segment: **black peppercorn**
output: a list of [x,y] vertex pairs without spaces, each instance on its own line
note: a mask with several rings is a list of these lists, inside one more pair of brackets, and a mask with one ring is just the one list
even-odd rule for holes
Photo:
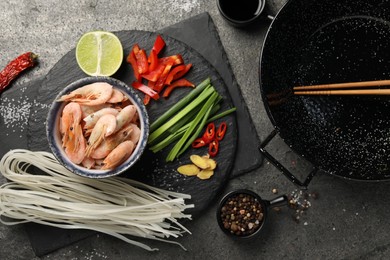
[[249,194],[240,193],[232,196],[226,200],[220,212],[220,217],[222,221],[223,227],[230,233],[239,236],[247,236],[254,233],[260,227],[263,220],[263,211],[264,211],[260,202],[257,198]]

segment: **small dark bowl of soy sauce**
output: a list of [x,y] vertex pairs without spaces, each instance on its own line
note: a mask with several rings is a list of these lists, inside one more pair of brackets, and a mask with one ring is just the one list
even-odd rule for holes
[[264,9],[265,5],[265,0],[217,0],[217,5],[220,12],[224,19],[230,24],[236,27],[243,27],[248,25],[258,20],[262,13]]

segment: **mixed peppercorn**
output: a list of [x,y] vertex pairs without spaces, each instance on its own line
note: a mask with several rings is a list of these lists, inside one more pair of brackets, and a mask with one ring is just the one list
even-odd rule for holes
[[241,194],[236,194],[226,200],[221,209],[220,215],[222,222],[224,228],[230,233],[239,236],[247,236],[252,234],[260,228],[262,223],[264,219],[264,211],[261,204],[259,200],[250,194],[240,193]]

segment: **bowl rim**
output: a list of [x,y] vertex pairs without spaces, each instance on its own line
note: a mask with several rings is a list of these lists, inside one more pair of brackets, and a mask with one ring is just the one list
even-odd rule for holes
[[[72,82],[63,88],[56,96],[51,105],[46,118],[46,135],[50,149],[58,161],[68,170],[80,176],[92,178],[104,178],[119,175],[133,166],[139,159],[143,153],[146,147],[149,134],[149,117],[145,106],[137,93],[125,83],[115,78],[104,76],[93,76],[89,77],[85,77]],[[67,158],[62,147],[57,145],[55,131],[58,127],[58,122],[59,118],[57,115],[65,105],[65,102],[56,102],[63,95],[73,90],[88,84],[96,83],[97,82],[105,82],[110,84],[114,87],[123,91],[137,108],[137,111],[140,116],[140,123],[141,137],[134,150],[133,154],[123,163],[113,169],[105,170],[91,170],[81,166],[76,165]]]

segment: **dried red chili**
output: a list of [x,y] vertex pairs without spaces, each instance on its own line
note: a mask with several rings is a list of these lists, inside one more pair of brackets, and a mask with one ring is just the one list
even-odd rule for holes
[[0,93],[9,85],[11,81],[15,79],[20,73],[28,68],[33,67],[36,63],[37,59],[37,55],[31,52],[26,52],[15,59],[8,63],[4,69],[0,72]]
[[220,141],[224,138],[227,128],[226,122],[222,122],[219,126],[216,132],[215,137],[218,141]]

